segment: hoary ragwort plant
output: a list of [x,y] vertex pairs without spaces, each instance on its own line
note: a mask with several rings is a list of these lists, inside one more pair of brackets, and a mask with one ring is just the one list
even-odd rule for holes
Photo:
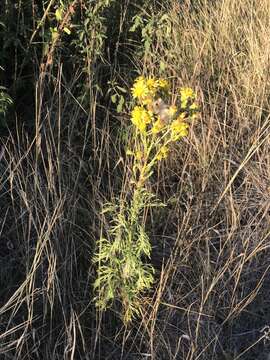
[[142,309],[142,301],[145,290],[150,289],[154,281],[154,267],[145,260],[151,256],[151,243],[145,229],[145,212],[147,208],[155,206],[163,206],[147,188],[146,184],[153,173],[157,163],[168,157],[172,145],[188,135],[190,121],[196,117],[199,111],[194,91],[190,88],[180,88],[174,102],[171,100],[173,96],[170,90],[169,82],[164,79],[140,76],[135,81],[131,90],[132,96],[135,104],[131,112],[132,129],[130,142],[131,146],[127,151],[127,155],[132,157],[131,186],[129,201],[118,198],[114,203],[110,203],[104,206],[103,212],[110,220],[106,239],[102,235],[99,240],[94,260],[97,266],[97,275],[94,285],[97,295],[95,299],[97,306],[101,309],[106,309],[115,301],[119,301],[122,307],[123,322],[127,324],[134,316],[138,316]]

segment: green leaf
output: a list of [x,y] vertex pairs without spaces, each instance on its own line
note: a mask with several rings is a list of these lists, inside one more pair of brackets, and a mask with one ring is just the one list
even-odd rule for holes
[[132,20],[134,21],[133,26],[128,30],[131,32],[135,32],[138,27],[143,24],[143,20],[140,16],[136,15]]
[[111,96],[111,101],[115,104],[117,100],[117,94],[115,94]]
[[146,40],[144,44],[145,50],[148,52],[150,48],[151,44],[149,40]]
[[124,88],[117,85],[116,88],[123,93],[127,93],[127,90]]
[[58,22],[62,20],[63,10],[64,9],[59,8],[55,11],[55,15],[56,19]]
[[125,103],[124,97],[122,96],[120,96],[120,98],[119,102],[117,106],[117,109],[116,109],[118,113],[122,112],[124,103]]
[[63,27],[65,28],[63,29],[65,33],[67,33],[69,36],[71,33],[71,32],[67,27]]
[[166,66],[164,62],[162,61],[161,60],[160,64],[159,68],[160,66],[160,71],[162,72],[166,70]]

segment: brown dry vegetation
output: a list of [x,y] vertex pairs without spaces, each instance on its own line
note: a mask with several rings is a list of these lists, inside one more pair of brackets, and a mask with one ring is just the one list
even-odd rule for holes
[[[270,260],[270,80],[270,11],[269,0],[171,1],[156,7],[156,17],[167,13],[171,22],[171,34],[156,34],[150,50],[142,55],[135,51],[136,43],[129,34],[118,48],[122,63],[113,63],[111,72],[108,76],[109,59],[103,68],[96,62],[87,80],[90,105],[86,112],[74,96],[77,73],[69,82],[63,77],[61,57],[53,74],[43,78],[42,73],[36,75],[35,114],[35,131],[31,134],[20,124],[2,141],[5,151],[0,164],[1,179],[0,186],[1,213],[0,218],[0,359],[137,359],[175,360],[220,359],[269,359],[267,327],[270,323]],[[161,165],[151,181],[151,188],[168,207],[149,212],[147,227],[153,246],[151,261],[156,270],[156,282],[152,292],[146,293],[143,315],[125,328],[119,317],[119,303],[102,315],[94,306],[92,289],[95,273],[91,260],[96,240],[105,224],[100,212],[103,203],[126,191],[123,176],[126,164],[123,142],[129,123],[128,114],[118,115],[108,98],[101,97],[93,83],[105,84],[103,80],[117,76],[127,88],[132,82],[135,68],[146,75],[157,74],[161,60],[165,65],[165,74],[176,85],[190,86],[196,89],[200,100],[201,116],[193,125],[189,137],[176,146],[169,159]],[[125,30],[129,1],[121,6],[120,29]],[[130,59],[129,67],[125,65],[124,58]],[[135,67],[130,73],[130,63]]]

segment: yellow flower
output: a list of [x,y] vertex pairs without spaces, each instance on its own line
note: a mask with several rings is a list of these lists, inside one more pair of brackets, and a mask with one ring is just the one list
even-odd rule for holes
[[194,110],[195,111],[199,110],[199,108],[198,104],[194,102],[195,103],[191,104],[192,105],[188,108],[191,110]]
[[149,124],[150,123],[152,119],[151,114],[150,112],[143,108],[142,107],[141,117],[142,121],[146,124]]
[[162,146],[159,151],[156,157],[157,160],[161,160],[167,158],[168,156],[169,151],[168,147],[164,146]]
[[177,107],[173,105],[171,105],[168,110],[168,113],[171,118],[173,118],[177,111]]
[[147,86],[149,91],[149,96],[151,99],[151,101],[153,101],[157,94],[159,84],[158,86],[158,80],[153,77],[152,78],[148,78],[146,81]]
[[195,101],[194,103],[190,105],[189,109],[191,110],[191,114],[189,116],[191,120],[196,120],[199,114],[199,107],[197,103]]
[[132,91],[132,95],[134,99],[142,100],[143,99],[148,96],[149,90],[147,86],[145,78],[142,76],[141,76],[136,79],[135,80],[134,84],[131,90]]
[[153,101],[156,96],[158,91],[167,91],[169,90],[169,86],[168,82],[164,79],[156,79],[153,77],[146,78],[142,76],[139,77],[135,79],[133,87],[131,88],[131,92],[134,99],[136,99],[143,105],[150,106],[152,101]]
[[129,149],[126,150],[126,155],[131,156],[132,156],[135,154]]
[[143,152],[139,150],[137,152],[136,150],[135,157],[137,160],[141,160],[143,157]]
[[193,90],[193,89],[186,87],[180,89],[181,101],[181,106],[182,108],[186,108],[189,100],[193,100],[195,98],[195,94]]
[[157,81],[157,85],[161,90],[168,91],[169,89],[169,84],[167,80],[163,79],[158,79]]
[[143,103],[141,104],[147,106],[148,109],[151,109],[152,107],[153,100],[151,96],[147,96],[146,98],[143,98],[141,102]]
[[180,93],[181,97],[186,98],[194,98],[195,95],[193,89],[191,88],[185,87],[180,89]]
[[171,127],[171,132],[172,140],[175,141],[179,140],[179,139],[188,135],[188,131],[189,125],[181,120],[180,118],[179,118],[172,122]]
[[190,116],[191,120],[196,120],[197,119],[199,114],[197,113],[195,113]]
[[147,86],[149,89],[150,90],[154,89],[156,86],[156,82],[155,78],[148,78],[146,81]]
[[144,108],[140,106],[135,106],[131,114],[131,120],[134,125],[141,131],[144,132],[146,129],[147,123],[148,125],[151,121],[151,114]]
[[182,121],[187,117],[187,113],[186,112],[182,112],[182,114],[181,112],[177,118],[177,120]]
[[153,126],[151,130],[152,133],[155,134],[159,133],[164,127],[164,123],[160,118],[159,116],[158,118],[153,124]]

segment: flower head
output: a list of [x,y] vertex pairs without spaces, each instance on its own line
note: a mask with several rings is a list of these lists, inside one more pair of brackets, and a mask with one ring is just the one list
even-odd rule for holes
[[186,108],[188,104],[188,102],[194,100],[195,96],[193,89],[186,87],[180,89],[181,101],[181,106],[182,108]]
[[183,122],[188,116],[187,112],[181,112],[177,118],[177,119],[179,122]]
[[132,86],[131,91],[133,98],[143,105],[150,106],[151,103],[157,95],[157,93],[162,92],[167,92],[169,89],[169,83],[164,79],[157,79],[153,77],[146,78],[142,76],[139,77],[135,79],[133,87]]
[[167,158],[168,156],[169,150],[167,146],[162,146],[159,151],[156,157],[157,160],[161,160]]
[[200,111],[199,108],[198,104],[195,102],[193,102],[190,106],[189,108],[190,112],[189,116],[191,120],[196,120]]
[[177,107],[175,105],[171,105],[168,110],[168,113],[171,118],[173,118],[177,112]]
[[189,109],[194,111],[198,111],[199,109],[199,107],[197,103],[195,101],[194,103],[190,105]]
[[134,152],[132,150],[128,149],[126,151],[126,155],[131,156],[135,155],[134,154]]
[[133,86],[131,90],[132,91],[132,95],[134,99],[142,100],[147,97],[147,96],[149,92],[148,86],[147,86],[145,78],[143,76],[139,76],[135,81]]
[[140,106],[135,106],[131,114],[131,120],[134,125],[142,132],[146,131],[147,123],[148,125],[151,121],[151,115],[144,107]]
[[147,87],[150,89],[148,90],[152,90],[156,88],[156,79],[152,77],[151,77],[147,79],[146,81]]
[[179,139],[188,135],[188,130],[189,126],[187,123],[183,122],[181,118],[177,118],[179,119],[174,120],[171,125],[171,132],[172,140],[175,141],[179,140]]
[[169,89],[169,84],[167,80],[163,79],[158,79],[156,83],[157,83],[157,87],[164,91],[168,91]]
[[138,150],[137,152],[136,150],[135,157],[137,160],[141,160],[142,159],[144,155],[142,151]]
[[148,95],[147,97],[141,99],[142,106],[143,105],[145,105],[150,112],[150,108],[151,110],[152,108],[153,99],[152,96]]
[[158,133],[163,129],[165,124],[164,123],[160,118],[159,116],[158,118],[153,124],[151,131],[153,134],[157,134]]

